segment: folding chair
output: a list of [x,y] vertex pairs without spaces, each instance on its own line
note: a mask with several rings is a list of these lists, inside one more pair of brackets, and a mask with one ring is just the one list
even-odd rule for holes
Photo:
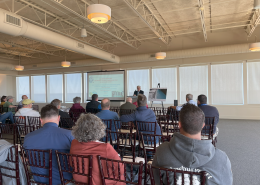
[[60,128],[68,129],[72,129],[73,126],[75,126],[75,124],[72,118],[60,118],[59,125]]
[[160,121],[159,124],[161,128],[162,134],[167,136],[172,135],[176,132],[180,132],[179,125],[178,123],[175,123],[169,120],[164,120],[166,121]]
[[[65,153],[58,152],[56,149],[56,155],[58,163],[59,172],[60,174],[61,184],[64,185],[68,183],[73,183],[79,185],[81,184],[84,185],[86,184],[91,185],[93,184],[92,179],[93,160],[93,156],[91,155],[86,156],[82,155],[77,155]],[[65,179],[63,174],[65,173],[70,173],[74,175],[81,176],[81,181],[85,181],[84,183],[80,182],[78,182],[74,179]]]
[[194,172],[184,171],[172,169],[162,168],[149,165],[149,170],[151,182],[151,185],[155,185],[155,174],[160,183],[158,184],[163,185],[170,185],[175,184],[175,185],[179,184],[186,185],[206,185],[206,172],[204,171],[198,172]]
[[130,184],[141,185],[142,183],[142,174],[143,164],[142,162],[138,163],[129,162],[116,160],[100,157],[99,154],[97,157],[102,181],[102,185],[106,185],[106,181],[108,180],[116,182],[125,182],[126,184]]
[[136,131],[134,128],[134,123],[132,122],[122,122],[119,120],[114,120],[118,126],[120,132],[129,133],[135,133]]
[[40,117],[37,117],[27,116],[28,123],[30,126],[35,125],[35,127],[40,128],[41,126],[41,124]]
[[[19,160],[18,145],[16,145],[9,148],[9,152],[7,156],[6,162],[10,163],[14,163],[14,168],[11,167],[11,165],[12,164],[8,165],[8,167],[0,165],[0,184],[3,184],[3,176],[10,178],[12,178],[16,179],[16,184],[19,185],[20,185],[19,167]],[[6,174],[7,169],[8,170],[11,171],[11,174]]]
[[[34,183],[41,184],[47,184],[52,185],[52,150],[45,150],[29,149],[25,149],[22,147],[21,146],[22,158],[23,156],[23,161],[25,168],[27,180],[28,184],[36,184]],[[48,174],[49,175],[36,173],[37,169],[38,168],[44,169],[49,172],[48,173]],[[43,183],[42,180],[44,177],[45,181]],[[32,176],[33,178],[33,179],[31,178]]]
[[38,129],[40,129],[40,127],[35,125],[25,125],[27,126],[20,125],[16,125],[16,139],[17,139],[16,143],[22,145],[23,145],[23,140],[28,133],[29,135],[29,133],[34,131]]

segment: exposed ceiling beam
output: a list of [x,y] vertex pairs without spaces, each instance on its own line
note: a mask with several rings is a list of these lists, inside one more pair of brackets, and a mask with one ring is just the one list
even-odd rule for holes
[[29,53],[17,51],[12,50],[8,49],[0,48],[0,52],[3,52],[4,53],[13,55],[26,57],[33,58],[42,59],[40,58],[31,56],[31,53]]
[[[140,18],[158,37],[161,41],[168,45],[170,43],[171,39],[171,38],[165,29],[157,18],[150,9],[143,1],[144,0],[124,0],[125,3],[137,14]],[[143,15],[145,16],[142,16],[141,12],[143,12]],[[148,15],[148,16],[145,15],[149,14]]]
[[260,9],[255,9],[257,10],[254,10],[252,17],[250,21],[250,23],[251,24],[247,25],[247,29],[246,27],[248,36],[249,38],[253,33],[255,29],[260,22]]
[[[84,11],[82,11],[82,13],[76,11],[66,6],[60,2],[56,0],[49,0],[52,2],[58,5],[65,10],[75,15],[82,20],[99,29],[124,43],[133,48],[138,49],[141,44],[141,43],[137,37],[132,34],[126,29],[124,28],[116,22],[115,23],[112,19],[106,24],[102,24],[102,25],[91,22],[87,17],[86,10],[87,6],[91,5],[87,2],[83,0],[80,0],[81,3],[83,3],[85,4],[81,7],[84,7]],[[50,4],[43,0],[40,1],[44,2],[51,6]],[[77,1],[79,0],[74,0]],[[110,32],[113,31],[115,32]]]
[[207,42],[207,35],[206,28],[205,19],[204,4],[203,0],[198,0],[199,8],[199,12],[201,20],[203,34],[205,42]]

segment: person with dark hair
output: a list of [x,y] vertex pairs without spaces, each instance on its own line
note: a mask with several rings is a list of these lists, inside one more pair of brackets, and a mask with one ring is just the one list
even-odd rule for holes
[[[118,125],[114,125],[114,120],[119,120],[119,117],[117,113],[109,110],[110,108],[110,100],[107,98],[106,98],[102,100],[101,103],[102,110],[95,115],[101,119],[108,120],[112,120],[111,130],[112,132],[116,132],[117,131],[116,128],[118,128]],[[113,133],[112,138],[113,141],[115,138]]]
[[8,96],[2,96],[1,99],[1,105],[4,105],[7,100],[6,97]]
[[[74,138],[72,135],[70,130],[63,129],[58,127],[60,118],[59,111],[56,106],[49,104],[41,108],[41,116],[40,120],[43,127],[42,128],[30,133],[25,136],[24,143],[23,145],[24,149],[31,149],[48,150],[52,149],[52,179],[52,184],[56,185],[61,184],[57,160],[55,153],[55,150],[58,150],[60,152],[69,153],[70,151],[71,143]],[[32,171],[39,174],[48,175],[48,171],[44,169],[34,167],[30,167]],[[33,176],[34,181],[48,184],[48,179],[43,177]],[[72,175],[68,173],[64,173],[65,179],[72,179]]]
[[202,94],[200,95],[199,95],[197,100],[198,106],[204,113],[205,115],[205,117],[215,117],[214,127],[213,134],[214,139],[218,134],[219,130],[217,126],[217,125],[219,121],[219,113],[216,107],[208,105],[207,104],[207,96]]
[[[165,142],[158,147],[152,164],[154,166],[165,168],[169,168],[179,170],[195,172],[206,171],[206,185],[232,185],[233,181],[233,176],[231,168],[231,163],[226,153],[214,147],[211,140],[201,140],[201,131],[204,126],[205,115],[201,109],[196,106],[192,104],[185,104],[180,112],[180,118],[179,123],[180,133],[175,133],[169,142]],[[154,175],[155,183],[158,184],[160,183],[160,175],[158,171],[154,169]],[[193,184],[200,184],[200,178],[196,176],[193,176]],[[190,179],[184,176],[184,180],[183,178],[177,174],[177,179],[182,179],[183,182]],[[162,174],[163,181],[166,182],[167,178],[165,173]],[[171,175],[170,177],[170,181],[173,181]]]
[[[137,121],[144,122],[156,122],[156,117],[154,113],[155,112],[150,109],[149,110],[146,106],[147,102],[147,99],[145,95],[139,94],[137,100],[138,107],[137,107],[135,112],[131,114],[126,115],[122,115],[120,119],[122,123],[123,122]],[[153,127],[156,127],[156,135],[161,135],[161,131],[160,127],[157,122],[156,125]],[[149,132],[143,132],[146,133],[151,133]]]
[[95,109],[100,111],[102,109],[101,106],[101,105],[98,101],[98,95],[97,94],[93,94],[92,96],[92,100],[91,101],[87,103],[86,107],[86,111],[88,109]]

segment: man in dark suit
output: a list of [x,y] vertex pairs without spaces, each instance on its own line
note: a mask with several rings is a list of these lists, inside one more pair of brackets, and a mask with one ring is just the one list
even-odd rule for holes
[[205,115],[205,117],[215,117],[214,128],[213,133],[215,138],[216,135],[217,137],[218,132],[218,128],[216,127],[219,121],[219,113],[216,107],[208,105],[207,104],[207,97],[205,95],[201,94],[202,95],[199,95],[197,100],[198,106],[204,113]]
[[144,94],[144,91],[141,90],[141,86],[138,85],[137,88],[138,89],[134,91],[134,95],[132,96],[138,96],[140,94]]
[[92,100],[91,101],[87,103],[86,107],[86,111],[88,109],[95,109],[100,111],[101,109],[101,105],[98,101],[98,95],[97,94],[93,94],[92,96]]
[[136,108],[137,107],[133,104],[132,103],[132,99],[131,97],[127,97],[126,102],[127,103],[122,104],[120,107],[120,116],[126,114],[131,113],[131,110],[135,110]]

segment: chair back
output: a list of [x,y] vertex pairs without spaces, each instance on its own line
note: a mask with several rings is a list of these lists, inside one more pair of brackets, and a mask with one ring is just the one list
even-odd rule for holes
[[16,130],[17,132],[16,124],[6,124],[0,123],[0,137],[1,139],[12,140],[11,144],[12,142],[15,146],[16,142],[16,134],[17,136]]
[[[93,159],[93,156],[91,155],[86,156],[82,155],[77,155],[66,153],[62,153],[55,150],[58,163],[59,172],[60,174],[61,184],[64,185],[68,183],[80,184],[84,185],[86,184],[91,185],[93,184],[92,179]],[[82,183],[76,181],[72,179],[65,179],[63,173],[70,173],[74,175],[81,176],[82,176],[85,178],[86,182]]]
[[75,121],[73,122],[76,122],[78,118],[79,118],[82,113],[85,113],[85,109],[73,109],[72,111],[72,108],[69,112],[70,117]]
[[41,124],[40,117],[37,117],[27,116],[28,123],[30,126],[34,126],[33,125],[38,128],[42,127],[41,126]]
[[[102,181],[102,185],[106,185],[106,180],[110,180],[116,182],[125,182],[126,184],[130,184],[141,185],[142,183],[142,174],[143,164],[142,162],[138,163],[129,162],[111,159],[101,157],[98,155],[97,157]],[[136,170],[138,170],[138,174],[136,174]]]
[[131,114],[136,111],[134,110],[136,109],[120,109],[119,113],[120,111],[120,116],[125,115]]
[[[20,185],[19,167],[19,160],[18,145],[16,145],[11,147],[10,146],[9,151],[7,157],[5,161],[9,163],[14,163],[14,168],[12,168],[10,164],[7,168],[7,166],[4,166],[0,165],[0,184],[3,184],[3,176],[16,179],[16,184],[19,185]],[[4,173],[8,170],[12,172],[8,174],[6,173]]]
[[[23,156],[23,161],[25,168],[27,179],[28,184],[34,183],[41,184],[47,184],[52,185],[52,150],[45,150],[29,149],[25,149],[22,147],[21,146],[22,158]],[[47,173],[48,170],[48,175],[44,174],[40,174],[36,172],[39,171],[39,167],[41,169],[45,169]],[[45,179],[44,183],[41,181],[44,179]],[[33,179],[31,178],[33,175]],[[40,181],[39,183],[39,179],[41,179]]]
[[68,129],[72,129],[73,126],[75,126],[75,124],[72,118],[68,117],[70,118],[62,118],[61,116],[59,123],[60,128]]
[[170,109],[170,120],[172,120],[172,121],[177,123],[179,120],[179,113],[181,112],[174,109]]
[[154,122],[138,121],[137,120],[136,125],[138,133],[143,132],[149,133],[152,134],[156,134],[156,129],[157,125],[156,124],[158,123]]
[[87,108],[86,110],[86,114],[87,113],[95,114],[99,112],[99,109]]
[[154,166],[148,165],[149,167],[150,177],[151,181],[151,185],[155,185],[155,177],[158,178],[157,181],[158,184],[169,185],[175,184],[186,185],[206,185],[206,172],[204,171],[198,172],[194,172],[178,170],[165,168],[156,167]]
[[176,132],[180,132],[179,125],[179,123],[177,123],[173,122],[168,119],[167,120],[161,121],[159,121],[160,129],[161,127],[162,134],[167,136],[172,135]]
[[157,109],[154,107],[147,107],[150,109],[154,111]]
[[3,105],[0,105],[0,112],[2,115],[3,111]]
[[35,125],[16,125],[16,140],[17,138],[16,142],[21,145],[23,144],[23,140],[25,136],[31,132],[35,131],[36,130],[40,129],[40,127]]
[[27,125],[27,121],[26,116],[13,116],[14,122],[14,124],[26,126],[24,125]]
[[213,134],[214,128],[215,117],[205,117],[205,125],[202,129],[201,134],[202,138],[207,139],[211,139],[213,138]]

